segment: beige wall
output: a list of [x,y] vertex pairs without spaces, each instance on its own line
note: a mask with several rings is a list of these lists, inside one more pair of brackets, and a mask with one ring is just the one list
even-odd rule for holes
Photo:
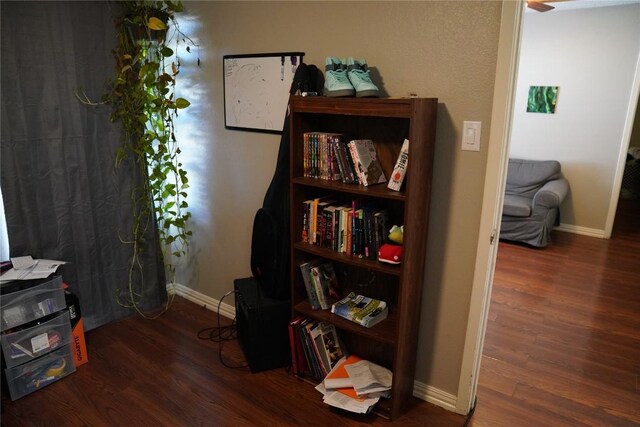
[[[439,97],[438,124],[427,260],[416,379],[447,393],[457,395],[478,236],[500,20],[501,3],[496,1],[436,1],[430,2],[186,2],[187,18],[182,27],[200,43],[201,68],[194,67],[195,55],[181,55],[184,79],[180,91],[194,103],[178,124],[178,137],[183,140],[192,186],[189,202],[193,213],[194,238],[189,259],[178,271],[177,282],[217,300],[232,288],[233,279],[250,275],[249,263],[251,230],[254,213],[260,206],[273,173],[280,136],[257,133],[225,130],[223,112],[222,55],[229,54],[292,51],[306,51],[305,62],[323,68],[325,56],[366,58],[384,91],[391,96],[408,96],[411,91],[423,97]],[[460,151],[462,120],[482,121],[481,152]]]

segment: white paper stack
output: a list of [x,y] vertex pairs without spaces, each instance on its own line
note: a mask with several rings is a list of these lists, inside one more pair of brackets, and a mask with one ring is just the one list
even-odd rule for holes
[[324,395],[323,401],[327,404],[355,413],[369,413],[381,397],[390,397],[390,392],[392,381],[392,373],[387,369],[366,360],[361,359],[356,356],[351,356],[340,359],[322,383],[315,388]]

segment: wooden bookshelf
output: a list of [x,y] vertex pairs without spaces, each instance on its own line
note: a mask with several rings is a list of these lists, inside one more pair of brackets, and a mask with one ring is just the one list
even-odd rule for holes
[[[292,316],[302,315],[334,324],[349,351],[393,370],[392,398],[379,401],[377,410],[381,415],[394,419],[404,412],[413,392],[417,345],[423,285],[437,107],[437,99],[411,98],[387,99],[307,97],[292,96],[290,100],[290,161],[291,279]],[[389,211],[390,225],[404,225],[403,262],[398,266],[340,253],[301,241],[303,222],[303,202],[309,199],[328,196],[344,202],[355,199],[373,202]],[[398,192],[387,189],[386,183],[367,186],[304,177],[303,136],[305,132],[328,132],[345,134],[346,139],[373,139],[385,177],[389,178],[405,138],[410,140],[408,169],[402,191]],[[371,328],[366,328],[332,314],[329,310],[313,310],[308,301],[299,265],[318,257],[331,262],[336,270],[341,291],[345,294],[351,291],[386,301],[389,306],[389,317]]]

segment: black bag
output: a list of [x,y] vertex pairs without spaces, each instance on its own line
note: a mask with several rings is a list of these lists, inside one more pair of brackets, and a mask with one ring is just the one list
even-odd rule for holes
[[[284,123],[275,172],[264,199],[262,208],[257,211],[254,219],[251,248],[251,271],[262,291],[265,296],[276,299],[288,299],[290,290],[290,278],[289,274],[290,258],[289,183],[289,115],[287,111]],[[306,92],[318,92],[322,90],[323,82],[319,70],[315,66],[302,63],[298,66],[291,85],[290,94]]]

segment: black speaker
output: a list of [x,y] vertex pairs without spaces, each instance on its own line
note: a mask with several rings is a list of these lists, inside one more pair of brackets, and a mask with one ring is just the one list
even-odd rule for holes
[[288,325],[290,318],[290,300],[279,300],[266,297],[253,277],[234,280],[237,332],[238,339],[246,358],[252,373],[286,366],[290,366],[290,350],[288,332]]

